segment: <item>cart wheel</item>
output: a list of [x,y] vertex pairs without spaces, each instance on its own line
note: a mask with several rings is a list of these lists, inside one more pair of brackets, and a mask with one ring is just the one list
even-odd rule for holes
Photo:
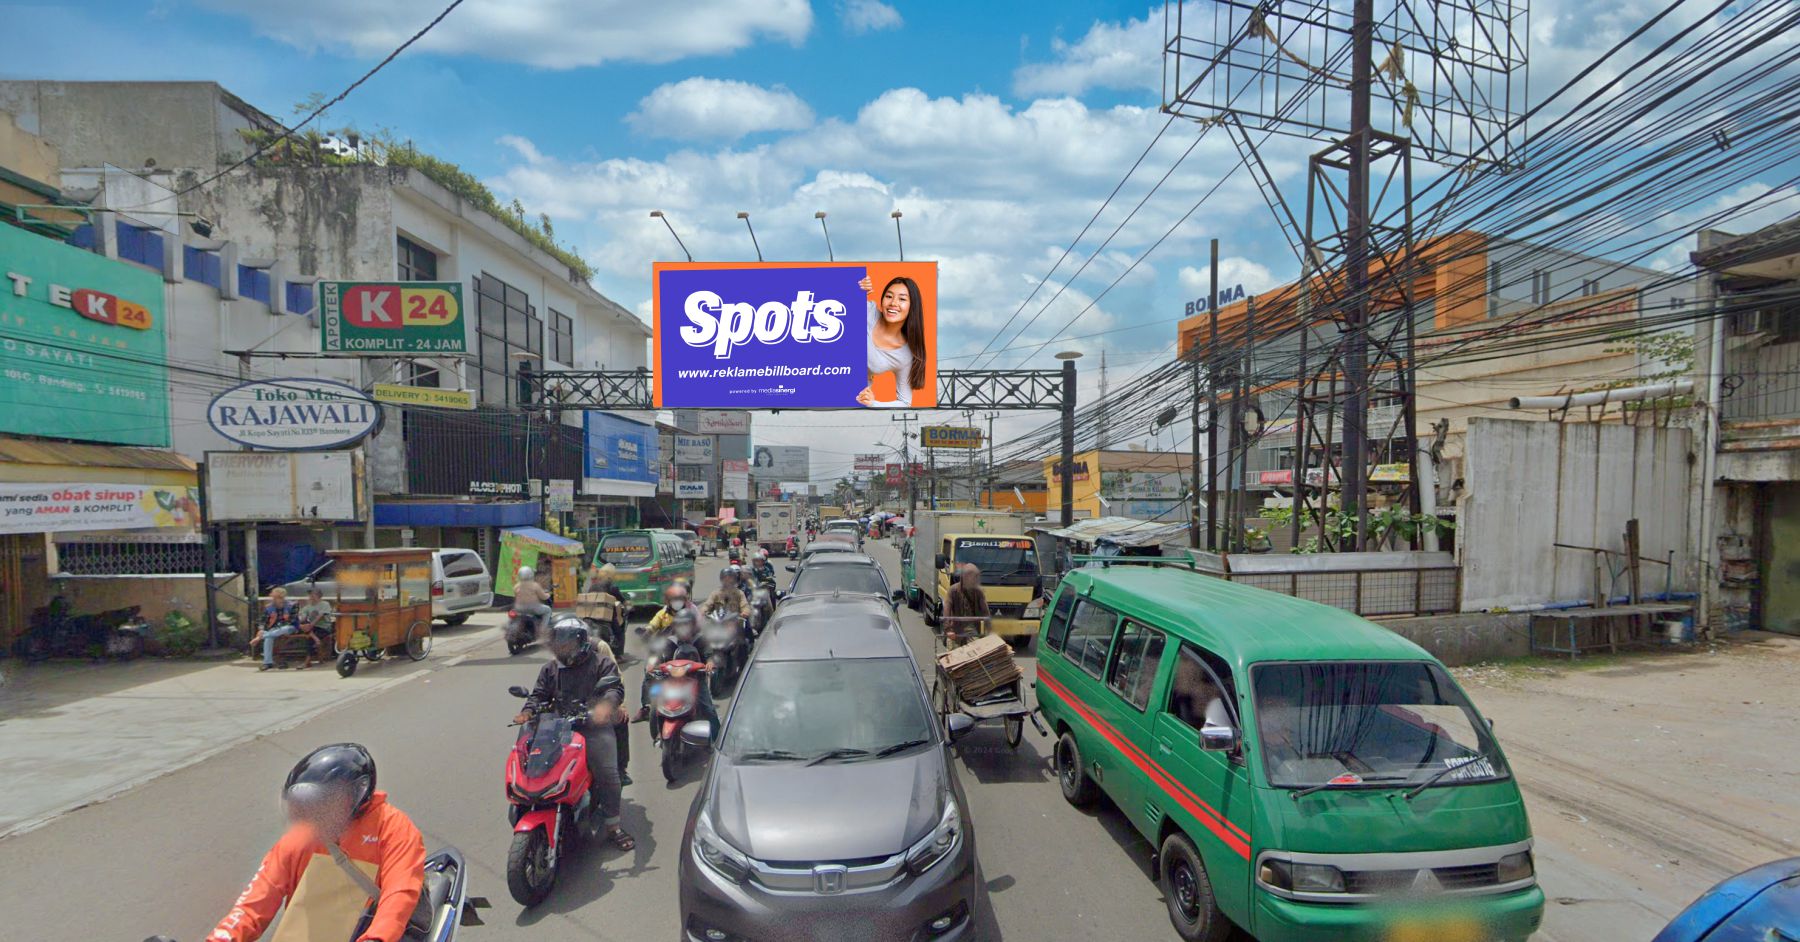
[[348,678],[356,672],[358,656],[352,652],[344,652],[337,661],[337,671],[341,677]]
[[1021,742],[1025,720],[1022,715],[1011,715],[1004,718],[1004,724],[1005,738],[1009,748],[1016,749]]
[[429,655],[432,644],[432,636],[429,621],[420,620],[412,623],[409,627],[404,638],[404,646],[408,657],[413,661],[421,661]]

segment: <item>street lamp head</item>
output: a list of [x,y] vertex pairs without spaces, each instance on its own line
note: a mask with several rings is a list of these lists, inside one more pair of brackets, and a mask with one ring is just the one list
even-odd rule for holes
[[736,213],[736,218],[741,219],[749,219],[749,213],[740,211]]
[[664,213],[660,210],[651,210],[648,215],[652,218],[664,218]]
[[1063,351],[1055,354],[1054,357],[1059,360],[1070,361],[1081,358],[1084,355],[1078,351]]
[[896,209],[890,213],[891,218],[898,219],[902,218],[903,214],[901,211]]
[[814,214],[816,219],[824,219],[827,217],[827,213],[823,211],[818,211]]

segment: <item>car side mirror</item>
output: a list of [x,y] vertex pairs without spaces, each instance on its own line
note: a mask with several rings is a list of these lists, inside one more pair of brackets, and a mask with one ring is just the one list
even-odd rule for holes
[[975,727],[976,721],[971,717],[962,713],[952,713],[947,718],[945,722],[946,733],[950,742],[955,742],[959,740]]
[[948,568],[949,564],[948,557],[944,554],[940,553],[935,556],[935,567],[940,570]]
[[795,565],[790,563],[785,565],[785,570],[788,572],[796,572],[797,570]]
[[906,598],[905,590],[901,589],[897,589],[892,592],[890,600],[893,606],[897,607],[905,602]]
[[522,686],[516,685],[508,687],[508,693],[515,697],[523,699],[527,698],[531,695],[528,690]]
[[1203,751],[1214,752],[1235,752],[1239,746],[1240,734],[1236,727],[1229,725],[1206,723],[1201,728],[1199,733],[1200,745]]

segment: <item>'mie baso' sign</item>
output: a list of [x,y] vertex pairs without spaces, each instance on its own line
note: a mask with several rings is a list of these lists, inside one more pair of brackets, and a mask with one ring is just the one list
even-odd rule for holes
[[926,408],[935,406],[937,282],[936,263],[658,263],[652,272],[655,321],[655,402],[659,408]]
[[375,356],[462,353],[466,346],[462,312],[461,284],[452,282],[322,282],[319,287],[322,352]]
[[382,420],[381,408],[368,396],[353,386],[332,381],[304,378],[289,378],[245,383],[214,396],[208,407],[208,419],[214,430],[229,440],[255,448],[292,451],[347,447],[378,430]]

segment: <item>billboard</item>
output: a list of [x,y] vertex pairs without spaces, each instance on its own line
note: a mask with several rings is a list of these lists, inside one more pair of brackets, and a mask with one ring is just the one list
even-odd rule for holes
[[588,491],[653,497],[658,479],[657,431],[654,426],[599,411],[584,411],[584,478],[597,482]]
[[838,263],[659,263],[653,266],[655,404],[659,408],[847,408],[872,407],[930,408],[936,405],[936,363],[937,267],[933,262]]
[[220,436],[253,448],[288,451],[334,449],[351,445],[378,431],[385,415],[369,396],[353,386],[335,381],[298,377],[244,383],[221,392],[209,401],[207,421]]
[[147,528],[174,528],[192,532],[200,523],[197,487],[81,483],[0,483],[0,534],[33,533],[95,530],[135,530]]
[[703,434],[724,434],[747,435],[750,430],[751,421],[749,412],[721,410],[699,410],[697,417],[697,431]]
[[758,446],[753,449],[751,471],[753,476],[764,481],[781,479],[790,480],[807,480],[810,476],[809,448],[804,446]]
[[878,453],[867,453],[865,454],[855,454],[854,459],[854,471],[882,471],[885,466],[885,455]]
[[169,402],[163,280],[159,275],[10,226],[0,225],[0,338],[0,432],[132,445],[166,447],[170,442]]
[[206,453],[206,482],[209,520],[216,522],[305,521],[343,521],[363,519],[357,495],[361,461],[360,453],[349,451],[266,453],[234,451],[210,451]]
[[721,499],[726,500],[749,500],[752,495],[750,484],[747,461],[739,460],[726,460],[722,462],[721,473],[722,478],[721,489]]
[[455,282],[322,282],[318,285],[321,316],[321,351],[325,353],[364,356],[429,355],[465,352],[465,330],[463,318],[462,286]]
[[714,439],[709,436],[690,436],[677,434],[674,438],[674,462],[679,465],[711,465],[714,458]]
[[973,449],[981,447],[983,440],[981,430],[971,427],[943,426],[920,426],[921,445],[927,448],[950,448]]

